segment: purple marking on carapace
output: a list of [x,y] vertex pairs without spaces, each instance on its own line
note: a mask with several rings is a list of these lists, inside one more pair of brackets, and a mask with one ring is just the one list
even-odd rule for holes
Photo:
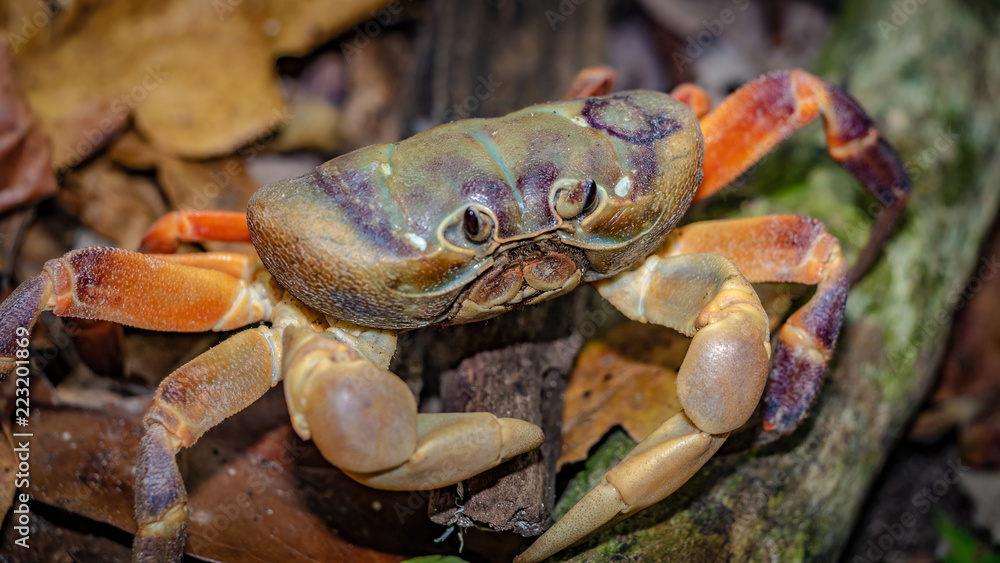
[[[615,137],[634,144],[648,144],[666,137],[682,129],[680,123],[667,115],[650,115],[634,104],[629,96],[613,96],[609,98],[588,99],[580,112],[592,128],[605,131]],[[632,106],[632,112],[645,117],[647,127],[642,129],[628,130],[606,122],[603,113],[610,104],[612,99]]]
[[546,162],[520,177],[516,181],[517,188],[520,192],[525,206],[533,214],[541,220],[540,229],[556,225],[556,219],[552,212],[550,202],[550,190],[553,183],[559,175],[559,168],[553,162]]
[[417,254],[416,249],[393,234],[389,217],[377,197],[378,191],[373,181],[369,176],[352,169],[339,171],[335,176],[331,174],[321,167],[316,169],[312,174],[315,179],[315,185],[344,211],[344,219],[350,219],[357,228],[370,240],[380,247],[400,256],[412,256]]
[[519,231],[520,223],[520,215],[517,211],[517,202],[509,186],[499,178],[482,178],[465,182],[462,186],[460,194],[463,199],[481,204],[491,210],[496,215],[498,223],[497,227],[499,235],[503,238],[512,236]]

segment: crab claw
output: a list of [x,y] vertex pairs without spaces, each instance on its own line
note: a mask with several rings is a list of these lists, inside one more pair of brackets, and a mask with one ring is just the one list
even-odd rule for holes
[[303,439],[312,439],[326,459],[357,481],[375,488],[391,490],[418,490],[438,488],[459,482],[539,446],[543,441],[542,431],[536,425],[517,419],[496,417],[489,413],[418,414],[416,402],[410,390],[401,379],[330,335],[298,327],[288,327],[284,333],[284,372],[286,395],[294,429]]
[[529,422],[512,418],[498,418],[488,412],[464,413],[418,414],[418,438],[416,447],[406,463],[386,471],[364,474],[345,471],[347,475],[359,482],[375,488],[387,490],[424,490],[438,488],[462,481],[540,446],[544,439],[541,429]]
[[649,506],[670,495],[693,476],[721,446],[728,435],[714,436],[699,429],[681,412],[669,419],[639,445],[617,466],[608,472],[597,486],[589,492],[527,550],[514,559],[515,563],[528,563],[540,561],[574,544],[617,517],[624,517]]

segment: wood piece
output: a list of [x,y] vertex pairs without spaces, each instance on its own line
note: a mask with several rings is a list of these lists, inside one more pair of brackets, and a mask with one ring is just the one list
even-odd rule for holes
[[[499,531],[512,531],[525,536],[536,536],[547,528],[555,501],[554,466],[560,445],[562,401],[567,379],[582,342],[580,335],[573,335],[548,343],[523,343],[499,350],[485,351],[462,362],[457,369],[442,374],[442,404],[444,412],[492,412],[500,416],[519,418],[539,425],[546,430],[546,441],[539,449],[465,481],[461,489],[449,487],[432,494],[429,513],[433,522],[467,528],[480,521]],[[543,495],[543,502],[538,502],[538,495]]]

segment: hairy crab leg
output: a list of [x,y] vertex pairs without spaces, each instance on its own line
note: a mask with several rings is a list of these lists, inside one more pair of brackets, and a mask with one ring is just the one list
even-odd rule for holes
[[873,263],[904,208],[911,189],[910,181],[896,153],[881,137],[870,118],[855,100],[838,87],[800,70],[790,70],[770,73],[749,83],[737,90],[701,120],[705,143],[704,178],[693,200],[704,199],[730,183],[783,140],[818,116],[823,117],[828,150],[833,159],[856,178],[881,206],[871,237],[851,272],[851,280],[860,279]]
[[165,258],[106,247],[90,247],[70,252],[60,258],[48,261],[42,273],[23,282],[0,306],[0,380],[15,368],[16,330],[22,327],[29,332],[41,311],[52,310],[56,315],[105,320],[151,330],[176,331],[228,330],[266,319],[273,300],[270,277],[262,269],[260,276],[253,280],[237,278],[222,271],[177,263],[176,257]]
[[389,353],[380,363],[364,357],[352,348],[325,333],[291,327],[285,330],[283,371],[287,401],[294,429],[304,439],[312,439],[326,459],[357,481],[375,488],[394,490],[432,489],[456,483],[541,445],[544,435],[536,425],[517,419],[498,418],[489,413],[418,414],[416,401],[404,382],[387,369]]
[[711,110],[711,99],[707,92],[702,88],[690,83],[682,83],[673,89],[669,94],[691,108],[699,120],[703,117]]
[[256,257],[238,253],[214,252],[200,252],[185,254],[150,254],[155,258],[186,266],[221,272],[241,280],[250,281],[264,267]]
[[208,241],[231,242],[251,242],[245,213],[237,212],[180,210],[166,214],[155,222],[142,240],[139,251],[146,253],[174,253],[182,242],[203,242]]
[[753,289],[730,260],[714,254],[691,254],[661,258],[653,254],[637,268],[596,284],[599,293],[631,319],[671,327],[693,337],[689,351],[679,371],[677,385],[682,410],[638,444],[622,462],[603,476],[602,481],[517,559],[517,563],[537,562],[575,543],[607,523],[661,501],[686,482],[719,448],[731,432],[745,423],[755,410],[766,382],[770,349],[767,317]]
[[822,223],[812,218],[795,215],[773,215],[753,218],[701,222],[688,225],[672,232],[658,254],[665,256],[710,252],[722,255],[733,261],[750,282],[788,282],[818,285],[815,293],[806,304],[791,315],[779,331],[768,385],[763,402],[763,432],[756,436],[755,444],[765,444],[793,431],[805,416],[821,386],[827,363],[831,357],[843,319],[848,287],[847,271],[838,240],[828,233]]
[[135,489],[135,517],[138,529],[134,540],[132,562],[151,562],[180,561],[183,553],[187,524],[186,492],[175,458],[180,448],[192,445],[208,430],[229,416],[246,408],[277,383],[281,352],[273,329],[263,327],[242,332],[228,339],[176,370],[161,383],[157,390],[151,407],[144,418],[145,433],[140,442],[136,464]]
[[[604,66],[592,66],[583,68],[578,72],[570,89],[564,94],[563,99],[570,99],[580,97],[600,96],[610,94],[617,79],[617,74],[612,68]],[[670,95],[689,106],[699,119],[709,112],[711,104],[711,99],[705,90],[693,84],[685,83],[674,88]]]

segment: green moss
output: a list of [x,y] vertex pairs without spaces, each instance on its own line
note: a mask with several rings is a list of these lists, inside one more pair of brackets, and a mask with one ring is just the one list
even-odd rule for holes
[[599,484],[601,479],[605,473],[619,463],[622,458],[633,449],[636,443],[624,431],[616,430],[611,433],[598,447],[596,451],[587,460],[582,471],[570,481],[565,491],[558,501],[553,512],[554,519],[558,520],[577,502],[588,492]]

